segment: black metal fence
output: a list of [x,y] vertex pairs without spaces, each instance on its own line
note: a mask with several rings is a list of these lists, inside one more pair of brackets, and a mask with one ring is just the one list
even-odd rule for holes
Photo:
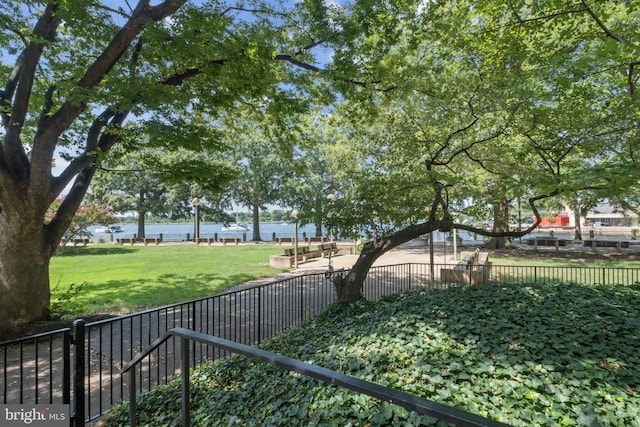
[[[75,322],[74,327],[28,337],[0,344],[0,385],[3,404],[24,403],[69,403],[72,409],[72,424],[82,425],[103,415],[114,405],[129,398],[128,384],[119,372],[124,365],[170,329],[179,327],[249,345],[257,344],[312,318],[336,300],[330,281],[321,273],[297,276],[263,285],[246,287],[211,297],[168,306],[93,323]],[[383,296],[418,288],[443,288],[460,283],[486,283],[519,284],[534,283],[629,284],[640,282],[640,269],[572,267],[488,266],[455,269],[452,265],[403,264],[371,268],[362,291],[368,300],[377,300]],[[178,372],[181,367],[181,340],[168,340],[144,359],[138,370],[136,384],[139,390],[147,390],[166,382]],[[223,350],[200,344],[193,343],[189,353],[193,365],[207,359],[227,356]],[[454,269],[455,275],[448,274]]]

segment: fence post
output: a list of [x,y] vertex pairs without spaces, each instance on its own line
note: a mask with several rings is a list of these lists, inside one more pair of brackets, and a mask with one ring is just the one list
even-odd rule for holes
[[70,394],[71,386],[71,346],[72,344],[70,331],[66,331],[63,336],[63,379],[62,377],[63,385],[63,404],[71,404],[71,392]]
[[257,313],[255,321],[256,326],[257,330],[257,341],[256,345],[259,345],[261,342],[261,327],[262,321],[261,317],[262,297],[262,286],[258,287],[258,294]]
[[[192,329],[195,333],[197,331],[196,324],[196,306],[197,302],[193,301],[191,304],[192,317],[191,315],[192,320],[191,331]],[[196,364],[196,345],[197,345],[196,341],[193,341],[192,343],[193,349],[192,347],[193,366],[197,365]]]
[[182,400],[181,404],[182,414],[182,427],[189,427],[190,423],[190,407],[189,372],[189,347],[190,343],[188,338],[182,338],[182,387]]
[[300,284],[300,289],[299,293],[300,297],[300,319],[299,323],[303,323],[305,321],[304,316],[304,281],[303,276],[299,276]]
[[85,322],[81,319],[73,321],[73,344],[75,345],[74,358],[75,359],[74,368],[73,384],[74,390],[74,406],[73,410],[74,414],[74,427],[83,427],[85,420],[85,389],[84,385],[85,373]]
[[129,379],[130,377],[129,386],[129,417],[130,427],[136,427],[137,425],[136,413],[137,409],[136,384],[136,365],[133,365],[129,372]]

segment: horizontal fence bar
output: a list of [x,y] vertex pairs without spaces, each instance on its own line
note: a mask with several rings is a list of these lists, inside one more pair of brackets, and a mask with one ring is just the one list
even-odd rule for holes
[[[360,393],[368,395],[418,413],[431,416],[461,426],[473,427],[478,426],[498,427],[509,425],[446,405],[428,400],[351,376],[315,365],[257,348],[181,328],[177,328],[169,331],[154,344],[157,345],[172,336],[180,337],[184,340],[189,340],[224,349],[229,352],[238,354],[311,377],[332,385],[343,387]],[[183,392],[182,399],[183,425],[189,425],[183,421],[189,419],[188,369],[183,374],[182,388]],[[153,349],[149,348],[124,367],[121,372],[125,373],[140,363],[141,359]],[[134,411],[130,411],[132,425],[135,425]],[[135,408],[135,395],[131,401]]]

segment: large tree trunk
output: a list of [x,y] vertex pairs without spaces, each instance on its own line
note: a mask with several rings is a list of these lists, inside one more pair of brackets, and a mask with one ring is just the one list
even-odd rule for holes
[[49,262],[52,255],[52,249],[43,244],[42,222],[38,223],[32,219],[25,221],[21,218],[16,217],[10,218],[6,214],[2,216],[0,231],[0,283],[2,287],[0,302],[0,341],[15,337],[16,332],[30,322],[47,318],[50,300],[49,275]]
[[137,239],[145,239],[145,220],[146,214],[145,195],[145,191],[141,190],[139,194],[138,202],[138,206],[137,213],[138,211],[137,230]]
[[323,227],[322,218],[320,217],[321,218],[316,218],[315,225],[315,237],[322,237],[323,235]]
[[578,241],[582,240],[581,225],[581,211],[580,207],[578,207],[574,209],[574,221],[575,225],[574,230],[574,240]]
[[315,208],[314,222],[315,228],[315,237],[323,237],[323,218],[324,214],[323,207],[323,203],[322,205],[323,200],[319,198],[316,199]]
[[[509,222],[509,199],[504,198],[493,205],[494,218],[492,231],[495,233],[507,233],[509,230],[508,220]],[[507,247],[512,243],[509,237],[501,236],[493,236],[486,245],[487,248],[492,249],[503,249]]]
[[374,242],[370,241],[365,244],[359,257],[348,273],[344,276],[335,276],[332,281],[335,289],[338,303],[342,305],[347,305],[364,298],[362,291],[364,282],[369,271],[375,261],[382,255],[390,249],[384,250],[376,250]]
[[439,221],[434,220],[423,223],[409,226],[390,235],[389,237],[377,240],[372,240],[365,243],[359,257],[347,274],[343,276],[337,275],[333,277],[332,282],[336,291],[337,301],[340,305],[348,305],[364,298],[362,290],[367,275],[370,269],[376,260],[385,253],[398,246],[422,235],[438,229],[449,230],[452,225],[450,221],[443,220]]
[[[87,168],[77,174],[72,190],[66,196],[49,222],[45,223],[45,213],[60,190],[55,189],[47,191],[48,187],[34,178],[31,182],[33,187],[19,183],[8,190],[26,194],[21,197],[3,198],[0,190],[0,199],[4,202],[0,217],[0,341],[13,335],[28,323],[38,320],[46,320],[50,301],[49,272],[49,263],[62,238],[72,221],[78,208],[86,193],[89,183],[95,172],[95,168]],[[45,183],[50,177],[37,177]]]
[[252,207],[252,212],[253,232],[252,241],[253,241],[257,242],[262,240],[261,237],[260,231],[259,210],[260,208],[258,204],[254,204]]

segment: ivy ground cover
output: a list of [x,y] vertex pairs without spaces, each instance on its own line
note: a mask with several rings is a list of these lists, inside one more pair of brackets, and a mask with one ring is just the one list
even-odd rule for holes
[[[640,286],[587,286],[567,283],[558,285],[537,284],[514,286],[492,285],[416,291],[394,296],[375,303],[364,302],[345,309],[334,306],[310,322],[264,344],[263,348],[459,408],[516,426],[640,426]],[[381,426],[435,425],[437,421],[371,398],[240,357],[231,357],[193,370],[192,418],[194,425]],[[180,386],[177,380],[142,397],[138,409],[139,423],[151,425],[180,425]],[[114,426],[127,422],[126,408],[115,408],[109,423]]]

